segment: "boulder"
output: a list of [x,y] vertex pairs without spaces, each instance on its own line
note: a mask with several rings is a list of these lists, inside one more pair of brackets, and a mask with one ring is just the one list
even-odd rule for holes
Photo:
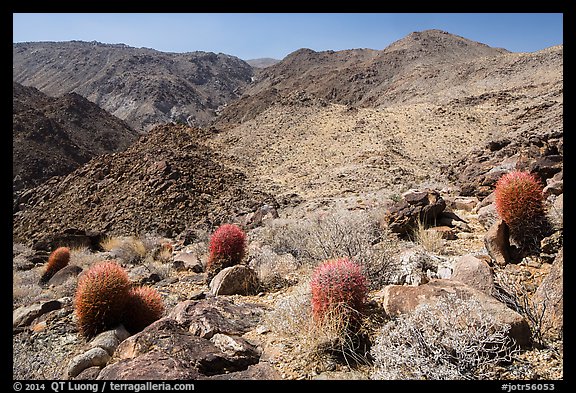
[[490,313],[498,323],[510,325],[509,335],[519,346],[526,347],[531,344],[531,332],[528,323],[524,317],[506,306],[491,296],[468,285],[454,280],[436,279],[419,286],[411,286],[389,285],[385,287],[375,295],[375,300],[380,303],[382,307],[389,316],[397,316],[401,314],[412,312],[418,306],[425,303],[429,304],[443,296],[453,294],[464,299],[475,299],[481,304],[485,311]]
[[75,265],[67,265],[61,269],[56,272],[47,282],[47,286],[52,286],[52,285],[56,286],[61,285],[71,278],[77,277],[81,273],[83,269],[79,266]]
[[34,320],[42,315],[47,313],[61,308],[63,303],[58,300],[50,300],[48,301],[43,301],[39,302],[26,306],[22,306],[13,311],[13,328],[24,327],[30,325]]
[[385,222],[390,230],[394,233],[402,235],[409,235],[413,229],[417,227],[418,221],[422,222],[426,225],[433,225],[436,221],[438,217],[445,209],[446,203],[438,191],[432,190],[425,190],[423,191],[411,190],[403,195],[403,199],[389,208],[384,217]]
[[263,306],[247,303],[236,304],[225,298],[219,297],[211,297],[206,299],[196,300],[187,300],[179,303],[168,313],[167,318],[173,319],[190,332],[195,335],[204,338],[209,339],[215,334],[220,333],[239,336],[253,329],[258,325],[263,314]]
[[560,249],[549,273],[544,279],[536,291],[533,298],[534,304],[538,306],[543,314],[542,325],[541,329],[544,336],[551,339],[561,338],[563,334],[563,249]]
[[[173,264],[176,270],[188,270],[192,271],[196,273],[200,273],[204,271],[204,266],[201,260],[198,255],[194,252],[187,250],[186,251],[180,252],[175,255],[173,259]],[[179,269],[178,266],[182,266]]]
[[453,201],[452,206],[454,209],[467,211],[470,212],[474,209],[479,202],[478,198],[474,196],[456,196]]
[[67,373],[69,378],[73,378],[75,377],[87,368],[96,366],[103,367],[109,361],[111,357],[109,353],[105,349],[98,347],[94,347],[87,351],[78,355],[71,359],[68,365]]
[[216,296],[219,295],[233,295],[237,294],[242,295],[251,295],[256,293],[259,285],[257,273],[249,267],[242,265],[237,265],[225,268],[213,277],[209,285],[212,294]]
[[485,235],[484,239],[484,243],[487,251],[490,256],[498,265],[503,266],[510,262],[511,258],[511,253],[509,235],[509,230],[507,225],[503,220],[499,219],[492,225]]
[[485,229],[489,229],[499,218],[499,216],[496,209],[496,205],[493,203],[491,203],[478,209],[478,220]]
[[100,380],[193,380],[198,379],[199,374],[196,369],[191,369],[174,357],[160,351],[151,351],[142,355],[132,359],[125,359],[109,365],[103,368],[96,379]]
[[488,263],[481,259],[477,258],[470,253],[459,258],[454,265],[454,267],[451,278],[453,280],[461,282],[488,295],[492,295],[495,290],[492,270]]
[[101,372],[98,379],[139,379],[145,376],[149,379],[196,379],[201,375],[207,376],[244,370],[250,365],[258,363],[260,352],[256,347],[240,337],[228,337],[223,334],[213,335],[211,340],[195,335],[188,331],[174,319],[164,317],[124,341],[119,345],[114,354],[113,363],[105,367]]

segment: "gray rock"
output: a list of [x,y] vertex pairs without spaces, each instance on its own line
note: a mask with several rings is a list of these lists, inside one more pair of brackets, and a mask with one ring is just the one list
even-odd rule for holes
[[495,204],[492,203],[482,207],[478,210],[478,220],[482,225],[485,229],[489,229],[499,218],[496,208]]
[[47,284],[48,286],[52,285],[57,286],[62,284],[71,278],[77,277],[81,273],[83,269],[79,266],[75,265],[67,265],[58,271],[48,280]]
[[97,366],[104,367],[111,357],[105,349],[98,347],[94,347],[83,353],[74,357],[68,364],[67,373],[69,378],[74,378],[84,370],[90,367]]
[[251,295],[256,293],[259,285],[258,276],[254,270],[244,265],[235,265],[222,270],[215,276],[212,279],[209,286],[212,294],[216,296],[221,295],[232,295],[236,294],[243,295]]
[[200,273],[204,271],[204,265],[199,257],[196,253],[187,251],[183,251],[175,255],[173,259],[173,264],[178,264],[182,266],[181,270],[190,270],[196,273]]
[[29,325],[34,320],[42,315],[47,313],[62,308],[62,303],[58,300],[49,300],[35,303],[27,306],[22,306],[13,311],[13,328],[20,327],[24,327]]
[[125,327],[121,325],[113,330],[109,330],[101,333],[89,342],[92,348],[97,347],[104,349],[112,356],[114,352],[120,343],[124,340],[130,336],[130,333],[124,328]]
[[547,186],[543,188],[543,195],[545,199],[549,196],[552,195],[559,195],[563,193],[563,180],[558,180],[556,181],[549,181]]

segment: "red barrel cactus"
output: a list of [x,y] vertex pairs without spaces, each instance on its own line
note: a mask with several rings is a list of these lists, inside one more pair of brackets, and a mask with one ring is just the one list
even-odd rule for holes
[[524,171],[513,171],[503,175],[497,182],[495,190],[495,203],[497,212],[499,216],[508,226],[510,230],[510,236],[522,246],[529,241],[534,242],[543,228],[545,217],[545,211],[543,201],[543,188],[536,176]]
[[236,225],[232,224],[222,224],[212,235],[209,244],[209,255],[207,263],[207,271],[211,277],[224,268],[236,265],[240,263],[244,257],[246,252],[246,235],[242,229]]
[[145,286],[131,288],[129,292],[126,304],[126,310],[123,317],[123,324],[128,331],[133,334],[139,332],[155,321],[161,318],[165,310],[161,295],[154,288]]
[[46,265],[46,268],[40,279],[41,283],[45,283],[58,271],[67,266],[70,260],[70,249],[67,247],[59,247],[53,251],[50,255]]
[[125,270],[114,261],[105,261],[97,263],[80,276],[74,300],[76,318],[80,334],[87,338],[91,338],[104,331],[115,327],[123,322],[123,316],[131,287],[131,283]]
[[340,258],[342,259],[329,260],[322,263],[317,267],[313,273],[311,281],[312,303],[312,312],[314,320],[318,321],[322,321],[326,314],[338,308],[340,308],[346,318],[352,321],[356,319],[363,308],[367,298],[368,289],[367,280],[361,270],[360,266],[347,258]]

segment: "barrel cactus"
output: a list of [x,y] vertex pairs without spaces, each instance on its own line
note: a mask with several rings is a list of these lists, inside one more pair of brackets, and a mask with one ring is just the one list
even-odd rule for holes
[[510,230],[510,237],[522,248],[529,248],[538,244],[543,231],[546,226],[546,218],[543,200],[542,185],[534,175],[524,171],[513,171],[503,175],[497,182],[495,190],[495,203],[497,212],[499,216],[508,226]]
[[40,279],[40,283],[45,283],[49,281],[52,276],[58,271],[67,266],[70,260],[70,249],[67,247],[59,247],[53,251],[50,255],[46,265],[46,268]]
[[104,261],[95,264],[83,274],[79,279],[74,301],[75,313],[80,334],[86,338],[90,338],[104,331],[115,327],[121,323],[130,291],[131,283],[125,270],[114,261]]
[[368,289],[367,280],[361,270],[360,266],[347,258],[324,261],[316,268],[312,276],[311,282],[312,302],[312,314],[315,321],[322,321],[328,313],[335,311],[343,314],[346,319],[350,322],[357,320],[363,308],[366,301]]
[[129,293],[126,305],[126,311],[123,317],[123,324],[128,331],[133,334],[139,332],[155,321],[161,318],[164,312],[164,305],[160,294],[153,288],[145,286],[131,288]]
[[206,268],[209,277],[212,277],[224,268],[236,265],[240,263],[244,257],[246,252],[246,235],[242,229],[236,225],[232,224],[222,224],[212,235],[209,244],[209,255]]

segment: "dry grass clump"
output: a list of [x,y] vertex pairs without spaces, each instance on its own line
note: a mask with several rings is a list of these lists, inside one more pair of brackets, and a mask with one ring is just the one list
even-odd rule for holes
[[113,253],[114,257],[115,258],[124,262],[133,264],[142,261],[146,256],[150,250],[142,239],[131,236],[120,236],[116,237],[112,236],[107,236],[100,242],[100,246],[106,251]]
[[420,220],[417,225],[414,229],[412,234],[412,238],[415,243],[420,245],[427,251],[434,253],[441,253],[444,248],[444,241],[441,233],[431,228],[427,228]]
[[274,310],[266,315],[264,322],[268,327],[298,350],[296,356],[305,358],[308,366],[313,367],[325,361],[337,360],[351,365],[368,363],[365,332],[358,328],[358,324],[354,324],[354,330],[350,325],[350,313],[358,311],[339,308],[334,308],[328,312],[322,320],[314,320],[312,313],[310,284],[308,278],[292,288],[289,296],[280,298],[276,304]]

